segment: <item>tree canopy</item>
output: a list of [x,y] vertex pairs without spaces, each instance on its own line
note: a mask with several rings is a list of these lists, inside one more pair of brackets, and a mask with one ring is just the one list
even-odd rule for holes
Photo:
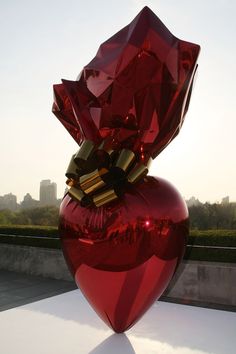
[[[209,203],[201,204],[189,206],[190,226],[191,229],[205,230],[214,229],[236,229],[236,203],[220,204],[211,204]],[[33,225],[54,226],[58,226],[59,209],[55,206],[46,206],[44,207],[40,207],[22,210],[15,212],[8,210],[0,210],[0,225]]]
[[0,211],[0,224],[5,225],[38,225],[53,226],[57,226],[58,222],[59,210],[56,206],[46,206],[44,207],[40,207],[29,209],[22,210],[17,212],[13,212],[8,210],[4,210]]

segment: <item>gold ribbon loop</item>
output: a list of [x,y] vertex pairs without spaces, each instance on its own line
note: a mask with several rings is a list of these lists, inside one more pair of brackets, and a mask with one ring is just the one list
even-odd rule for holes
[[130,150],[126,149],[122,149],[116,162],[115,167],[117,167],[121,169],[125,172],[126,172],[134,161],[135,159],[135,154]]
[[94,143],[86,139],[81,146],[80,150],[74,155],[72,157],[66,173],[68,179],[66,183],[70,187],[68,193],[85,207],[91,204],[99,207],[119,198],[124,192],[125,188],[128,188],[128,184],[133,184],[139,181],[147,175],[148,171],[148,167],[142,163],[137,161],[136,157],[134,152],[128,149],[122,149],[121,151],[113,150],[112,149],[107,141],[103,141],[97,149]]
[[89,140],[85,140],[82,144],[80,148],[76,154],[75,153],[74,161],[83,168],[85,164],[89,159],[90,158],[95,146],[93,142]]
[[71,178],[69,178],[68,180],[67,178],[66,184],[70,187],[74,186],[78,183],[75,179]]
[[76,155],[77,154],[74,154],[71,159],[65,174],[67,178],[71,179],[75,179],[77,177],[78,173],[78,167],[74,160],[74,159]]
[[128,182],[132,184],[136,183],[137,182],[147,175],[148,171],[148,167],[143,164],[137,164],[130,172],[127,177]]
[[101,193],[94,196],[93,198],[93,202],[95,205],[95,206],[99,207],[112,201],[118,198],[118,196],[115,191],[115,190],[111,188]]
[[80,187],[86,194],[90,194],[101,188],[105,186],[106,184],[103,179],[102,176],[108,173],[108,170],[104,168],[103,168],[99,170],[97,169],[94,171],[88,174],[81,176],[79,180]]
[[70,187],[68,191],[68,193],[76,199],[81,202],[82,200],[85,196],[85,195],[82,190],[74,187]]

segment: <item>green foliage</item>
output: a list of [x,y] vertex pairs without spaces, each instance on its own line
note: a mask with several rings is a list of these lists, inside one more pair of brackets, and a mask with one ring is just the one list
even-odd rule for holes
[[[236,263],[236,249],[220,249],[208,248],[207,246],[213,246],[236,247],[236,230],[206,230],[202,231],[196,230],[191,230],[188,242],[188,246],[186,250],[184,258],[187,259],[201,261],[224,262],[229,262]],[[18,225],[12,226],[7,225],[3,226],[0,226],[0,237],[0,243],[5,243],[29,246],[51,248],[60,248],[60,241],[57,227],[39,226],[28,226]],[[206,246],[201,248],[196,248],[191,246],[193,245]],[[9,235],[16,235],[14,236],[7,236]]]
[[190,235],[188,240],[188,244],[193,245],[214,246],[235,247],[236,247],[236,230],[190,230]]
[[7,209],[5,210],[1,210],[0,213],[0,224],[10,225],[14,224],[16,217],[16,213],[13,212]]
[[[190,228],[194,230],[219,230],[223,229],[236,230],[236,203],[222,204],[211,204],[207,203],[203,204],[201,204],[189,207],[190,224]],[[48,206],[42,207],[22,210],[17,212],[13,212],[9,210],[0,210],[0,225],[42,225],[57,226],[58,222],[58,216],[59,212],[57,207],[53,206]]]
[[220,204],[212,204],[206,203],[204,204],[200,204],[189,207],[190,225],[191,229],[207,230],[212,229],[236,229],[236,203]]
[[44,238],[51,237],[58,238],[58,228],[53,226],[43,226],[23,225],[0,225],[0,234],[11,235],[20,235],[24,236],[41,237],[46,237]]
[[[236,263],[236,249],[232,249],[236,247],[236,230],[191,230],[190,235],[188,239],[188,246],[186,250],[184,258],[186,259],[200,261],[222,262],[229,263]],[[229,247],[229,249],[211,248],[212,247]],[[202,247],[190,247],[194,245],[195,246],[204,246]],[[209,248],[206,246],[210,246]]]
[[190,232],[190,236],[195,237],[201,237],[201,236],[205,237],[209,236],[210,237],[214,236],[221,237],[232,236],[236,236],[236,229],[228,230],[230,229],[219,229],[201,230],[191,229]]
[[236,250],[234,249],[215,249],[205,247],[201,248],[194,248],[190,246],[191,247],[187,247],[184,257],[185,260],[208,261],[213,262],[236,263]]
[[0,243],[4,243],[17,245],[30,246],[37,247],[50,248],[57,249],[61,248],[61,246],[60,241],[58,237],[51,238],[47,237],[39,237],[35,236],[33,237],[27,236],[21,237],[18,235],[12,236],[4,235],[0,235]]
[[[230,262],[236,263],[236,251],[231,247],[236,247],[236,203],[224,204],[210,204],[206,203],[193,206],[189,208],[191,230],[185,255],[185,259],[201,261]],[[52,248],[60,248],[60,242],[57,228],[58,222],[58,208],[48,206],[14,212],[7,210],[0,211],[0,235],[0,243],[6,243],[30,246]],[[206,246],[230,247],[233,249],[220,249],[210,248]],[[205,246],[203,247],[190,247],[193,246]]]
[[13,212],[9,210],[0,210],[0,225],[32,225],[57,226],[58,222],[58,217],[59,211],[57,207],[53,206],[46,206],[44,207],[40,207],[29,209],[22,210],[17,212]]
[[60,248],[60,242],[58,232],[58,228],[53,226],[43,226],[21,225],[0,225],[0,243],[3,243],[19,245],[39,247],[50,248]]

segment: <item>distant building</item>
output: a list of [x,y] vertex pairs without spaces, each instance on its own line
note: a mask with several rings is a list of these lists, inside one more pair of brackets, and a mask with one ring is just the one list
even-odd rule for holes
[[18,211],[22,209],[29,209],[37,207],[48,206],[54,206],[59,207],[62,199],[57,199],[57,184],[48,179],[40,181],[40,200],[36,200],[32,198],[32,196],[28,193],[24,196],[23,201],[19,204],[17,204],[17,197],[11,193],[5,195],[0,197],[0,210],[7,209],[13,211]]
[[229,204],[229,196],[225,196],[227,197],[222,198],[221,204],[225,204],[223,205],[228,204]]
[[20,207],[23,209],[35,208],[35,207],[39,206],[39,201],[32,198],[32,197],[28,192],[24,197],[23,201],[21,202]]
[[42,180],[40,183],[40,206],[53,205],[57,205],[57,187],[56,183],[52,182],[50,181],[52,180]]
[[12,211],[16,211],[18,206],[17,203],[17,197],[11,193],[5,195],[4,196],[0,196],[0,210],[7,209],[11,210]]
[[188,200],[186,200],[186,203],[188,207],[197,206],[201,205],[201,202],[193,196]]

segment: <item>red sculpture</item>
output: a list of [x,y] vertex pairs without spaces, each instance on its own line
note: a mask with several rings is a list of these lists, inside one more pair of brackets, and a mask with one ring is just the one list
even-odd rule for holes
[[95,57],[83,70],[76,81],[62,80],[62,84],[54,85],[55,100],[53,106],[54,113],[80,146],[82,142],[89,142],[81,152],[73,156],[67,174],[70,191],[63,199],[60,211],[60,230],[64,254],[76,282],[88,300],[103,320],[117,332],[122,332],[134,324],[157,298],[163,293],[183,256],[188,232],[188,213],[185,203],[177,191],[167,181],[146,176],[148,159],[156,157],[179,132],[189,105],[194,77],[197,67],[197,59],[200,49],[198,45],[180,40],[173,36],[165,26],[148,7],[145,7],[131,23],[101,45]]

